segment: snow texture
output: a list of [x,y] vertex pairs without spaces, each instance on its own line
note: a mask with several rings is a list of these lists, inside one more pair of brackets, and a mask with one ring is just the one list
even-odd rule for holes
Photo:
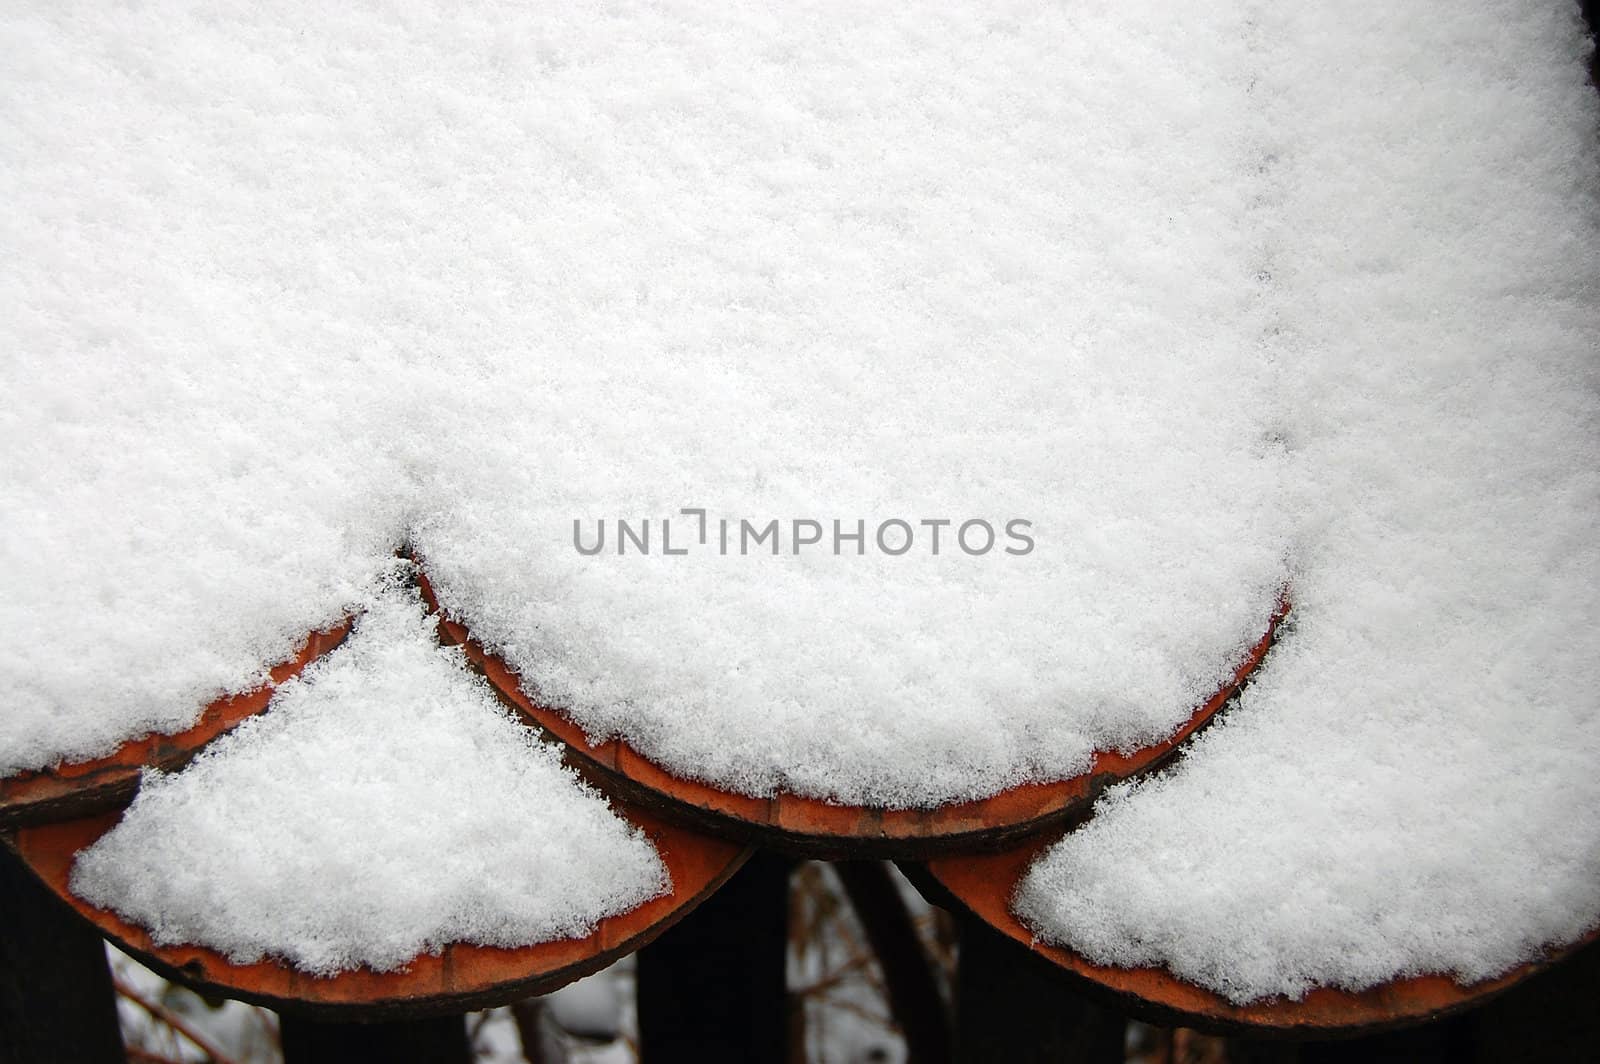
[[[392,9],[116,7],[48,3],[8,10],[5,83],[6,312],[8,429],[29,443],[5,483],[8,564],[23,575],[8,602],[0,681],[8,693],[0,771],[102,753],[119,738],[186,725],[207,697],[248,686],[307,629],[336,619],[399,540],[415,542],[454,613],[596,737],[621,734],[666,767],[756,795],[782,788],[854,802],[923,807],[1082,771],[1094,750],[1163,739],[1219,686],[1263,629],[1284,574],[1262,336],[1240,133],[1247,89],[1231,30],[1154,3],[1109,11],[867,4],[745,11],[718,4],[549,11],[395,4]],[[739,522],[819,520],[829,543],[807,551],[661,554],[585,556],[573,547],[573,522],[677,518],[685,506]],[[916,549],[898,557],[880,550],[874,532],[889,519],[912,525]],[[832,554],[832,521],[865,522],[865,556]],[[959,549],[959,525],[988,520],[1000,541],[978,556]],[[1032,551],[1003,533],[1011,520],[1031,521]],[[937,557],[925,521],[948,521]]]
[[[1043,933],[1105,959],[1161,963],[1241,997],[1432,967],[1474,977],[1576,935],[1596,918],[1597,734],[1595,104],[1570,3],[1075,3],[510,6],[499,4],[122,5],[11,3],[0,16],[1,393],[0,556],[11,584],[0,610],[0,773],[104,753],[126,737],[178,728],[370,594],[396,544],[415,544],[451,611],[596,737],[622,735],[667,768],[738,790],[922,807],[1079,772],[1095,748],[1139,746],[1169,734],[1237,665],[1292,575],[1299,623],[1244,706],[1172,779],[1115,798],[1032,877],[1021,906]],[[951,536],[970,519],[1031,521],[1032,551],[965,553]],[[780,554],[716,550],[718,520],[780,521]],[[866,525],[864,549],[793,548],[793,520]],[[617,555],[616,520],[649,520],[653,550]],[[872,536],[889,519],[909,522],[916,547],[894,557]],[[601,555],[574,548],[604,518],[612,535]],[[712,534],[701,544],[683,507],[705,509]],[[922,520],[951,520],[937,556]]]
[[1284,321],[1274,348],[1292,431],[1289,485],[1298,519],[1293,623],[1235,712],[1198,741],[1169,775],[1107,795],[1090,823],[1048,850],[1020,885],[1015,911],[1042,936],[1104,964],[1161,965],[1238,1003],[1330,985],[1359,990],[1396,976],[1441,971],[1468,983],[1497,975],[1600,923],[1600,545],[1593,528],[1600,501],[1596,352],[1600,350],[1597,98],[1582,74],[1586,50],[1572,5],[1505,3],[1435,10],[1383,3],[1327,5],[1262,15],[1255,90],[1265,110],[1263,243],[1273,261],[1271,301]]
[[561,763],[559,747],[539,740],[501,708],[483,681],[468,670],[459,648],[439,648],[415,592],[388,589],[375,598],[346,643],[275,693],[269,710],[216,742],[179,774],[148,773],[136,799],[117,826],[78,856],[70,883],[74,892],[147,928],[157,944],[200,944],[247,964],[270,954],[321,976],[360,966],[387,972],[454,942],[511,947],[587,935],[603,917],[625,912],[670,889],[668,873],[652,844]]

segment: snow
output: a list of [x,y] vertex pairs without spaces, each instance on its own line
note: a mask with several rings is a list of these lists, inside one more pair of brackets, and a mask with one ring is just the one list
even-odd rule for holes
[[71,881],[73,892],[148,929],[157,944],[200,944],[247,964],[270,954],[320,976],[359,966],[387,972],[454,942],[513,947],[587,935],[603,917],[623,913],[670,889],[668,874],[652,844],[561,763],[560,751],[513,720],[455,649],[439,648],[415,592],[390,587],[373,599],[347,643],[276,692],[268,711],[213,744],[181,773],[150,773],[120,823],[77,857]]
[[[1113,795],[1031,875],[1020,908],[1044,936],[1115,963],[1157,963],[1241,999],[1433,969],[1474,979],[1576,936],[1600,915],[1596,507],[1595,107],[1571,5],[1485,0],[1438,10],[1361,0],[1307,9],[1248,3],[786,5],[780,12],[689,2],[539,12],[489,3],[194,9],[158,0],[138,6],[14,3],[1,12],[0,422],[11,456],[0,468],[1,774],[104,753],[128,737],[187,726],[211,697],[252,686],[305,635],[377,595],[396,546],[414,546],[450,610],[595,737],[621,735],[666,768],[748,794],[794,793],[883,806],[929,806],[1077,773],[1095,750],[1163,739],[1232,672],[1292,579],[1298,620],[1241,706],[1169,779]],[[389,722],[343,761],[440,755],[465,740]],[[261,724],[139,800],[150,809],[275,732]],[[717,550],[722,522],[778,523],[779,549]],[[289,812],[265,808],[212,834],[290,831]],[[951,538],[970,519],[1000,530],[997,547],[973,556]],[[373,725],[356,702],[325,714],[329,742]],[[650,520],[652,552],[616,554],[616,523]],[[873,534],[894,519],[913,529],[913,549],[895,556]],[[131,849],[101,870],[134,890],[142,856]],[[590,557],[572,539],[605,519],[610,549]],[[798,521],[816,521],[830,540],[795,551]],[[1034,548],[1008,554],[1010,521],[1024,520]],[[833,522],[866,538],[832,551]],[[935,556],[927,521],[950,520]]]
[[[32,442],[5,481],[7,562],[25,575],[5,606],[7,631],[37,633],[0,650],[2,772],[102,753],[119,738],[186,725],[207,697],[248,686],[305,631],[339,616],[401,540],[418,547],[452,611],[597,738],[620,733],[665,767],[753,795],[777,790],[891,806],[933,805],[1082,771],[1094,751],[1163,739],[1225,679],[1264,627],[1284,573],[1271,407],[1252,400],[1265,374],[1257,251],[1234,221],[1251,199],[1239,142],[1248,112],[1236,25],[1153,3],[1087,12],[867,5],[760,12],[697,4],[556,12],[398,4],[356,15],[309,5],[217,15],[159,2],[134,10],[12,4],[5,88],[5,243],[7,429]],[[587,556],[573,548],[573,522],[677,518],[682,508],[786,531],[781,554],[660,553]],[[912,551],[885,554],[874,533],[896,519],[914,531]],[[974,556],[957,539],[968,521],[989,521],[998,543]],[[866,534],[865,555],[831,553],[833,521]],[[828,547],[792,553],[793,521],[826,527]]]
[[[1104,964],[1161,965],[1236,1002],[1302,994],[1315,985],[1362,989],[1396,976],[1441,971],[1469,983],[1497,975],[1600,924],[1600,625],[1600,445],[1595,369],[1600,333],[1596,96],[1584,81],[1577,14],[1559,5],[1480,4],[1446,18],[1374,2],[1276,13],[1261,28],[1284,52],[1262,58],[1257,89],[1282,140],[1277,155],[1274,298],[1293,328],[1277,349],[1295,427],[1289,482],[1299,522],[1294,578],[1295,623],[1225,723],[1203,736],[1168,776],[1108,794],[1087,826],[1054,845],[1024,878],[1014,906],[1039,935]],[[1337,94],[1304,70],[1337,72]]]

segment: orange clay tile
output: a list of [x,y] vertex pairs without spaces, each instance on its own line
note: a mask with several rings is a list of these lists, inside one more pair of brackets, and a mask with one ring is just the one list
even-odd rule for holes
[[996,848],[1081,815],[1107,786],[1161,765],[1237,692],[1265,655],[1290,605],[1282,598],[1263,633],[1229,681],[1167,739],[1129,754],[1107,751],[1096,754],[1089,770],[1071,779],[1017,786],[985,799],[926,809],[880,809],[841,805],[787,793],[764,797],[744,796],[666,772],[619,738],[592,743],[580,727],[561,711],[538,703],[521,688],[514,670],[472,637],[464,625],[447,617],[425,573],[417,576],[426,603],[437,615],[441,642],[462,647],[502,700],[523,717],[567,745],[570,761],[605,790],[688,821],[705,830],[809,856],[924,859],[944,853]]
[[168,771],[182,767],[207,744],[265,708],[277,686],[302,672],[310,664],[342,643],[353,624],[348,618],[328,630],[311,634],[293,657],[270,669],[268,682],[248,692],[210,702],[193,726],[174,735],[154,735],[129,741],[107,756],[0,779],[0,828],[66,819],[126,805],[138,788],[141,771],[148,766]]
[[1085,982],[1085,990],[1153,1023],[1272,1037],[1310,1038],[1372,1032],[1424,1022],[1479,1003],[1599,938],[1599,931],[1541,961],[1525,964],[1498,978],[1464,986],[1444,975],[1428,975],[1394,980],[1358,993],[1327,987],[1312,990],[1299,1000],[1277,998],[1241,1006],[1159,968],[1117,968],[1094,963],[1067,949],[1039,942],[1011,911],[1010,902],[1019,881],[1034,860],[1057,836],[1037,837],[1010,851],[972,856],[954,856],[932,860],[922,869],[908,867],[906,871],[936,904],[962,909]]
[[740,845],[702,836],[641,810],[614,803],[617,812],[647,832],[672,876],[673,892],[601,922],[589,936],[514,949],[456,944],[435,955],[418,956],[404,970],[382,973],[357,968],[324,979],[269,960],[240,965],[203,946],[157,946],[143,929],[74,896],[67,887],[75,855],[115,825],[119,813],[17,830],[11,844],[31,870],[51,889],[118,946],[154,970],[197,991],[328,1018],[373,1019],[445,1013],[496,1006],[556,988],[598,970],[647,943],[709,896],[746,860],[750,851]]

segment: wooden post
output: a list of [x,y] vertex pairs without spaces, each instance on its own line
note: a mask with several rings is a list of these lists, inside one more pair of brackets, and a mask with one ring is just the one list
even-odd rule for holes
[[956,1060],[962,1064],[1050,1062],[1071,1061],[1077,1064],[1119,1064],[1123,1061],[1127,1019],[1119,1013],[1082,997],[1056,967],[974,918],[958,914],[960,930],[956,1000]]
[[1480,1059],[1474,1053],[1470,1027],[1463,1018],[1449,1018],[1403,1029],[1340,1040],[1331,1040],[1255,1042],[1247,1039],[1229,1040],[1228,1051],[1229,1064],[1475,1064]]
[[103,940],[95,930],[37,881],[11,849],[0,843],[0,1064],[30,1064],[48,1061],[118,1064],[125,1059],[112,983]]
[[786,982],[788,883],[791,860],[759,852],[713,896],[638,954],[637,981],[641,1060],[646,1063],[784,1061],[788,1037]]
[[353,1061],[381,1061],[387,1064],[470,1064],[473,1056],[463,1015],[424,1019],[366,1023],[351,1021],[319,1021],[284,1013],[280,1019],[280,1037],[285,1064],[346,1064]]

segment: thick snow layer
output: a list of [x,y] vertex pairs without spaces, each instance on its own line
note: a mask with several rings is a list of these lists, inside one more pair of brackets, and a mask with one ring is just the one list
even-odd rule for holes
[[504,711],[458,650],[439,648],[414,592],[387,589],[376,597],[345,644],[275,694],[268,711],[216,742],[179,774],[148,773],[138,797],[115,828],[78,856],[71,880],[74,892],[149,929],[156,942],[207,945],[244,964],[270,954],[321,976],[362,965],[385,972],[455,942],[513,947],[585,935],[605,916],[625,912],[670,888],[667,871],[649,840],[622,820],[560,761],[559,747],[540,741]]
[[1597,98],[1584,81],[1580,29],[1570,4],[1482,3],[1435,11],[1377,2],[1283,8],[1262,21],[1255,91],[1273,124],[1273,302],[1286,326],[1275,347],[1293,427],[1289,478],[1299,525],[1294,577],[1295,623],[1226,723],[1202,737],[1169,776],[1107,795],[1093,821],[1052,848],[1022,882],[1016,910],[1041,935],[1105,964],[1159,965],[1238,1001],[1301,993],[1319,983],[1359,989],[1400,974],[1446,972],[1468,982],[1495,975],[1600,923],[1600,539],[1600,414],[1595,373],[1600,341]]
[[[369,596],[394,544],[414,543],[453,611],[595,735],[623,734],[665,766],[754,794],[778,789],[891,805],[933,804],[1077,771],[1094,747],[1138,745],[1167,734],[1239,661],[1292,574],[1299,621],[1240,713],[1169,780],[1113,798],[1030,879],[1021,906],[1043,933],[1107,960],[1162,963],[1242,998],[1433,967],[1472,978],[1575,935],[1597,916],[1597,654],[1595,100],[1580,78],[1580,30],[1570,3],[1106,4],[610,5],[549,11],[496,4],[121,6],[38,1],[0,11],[1,364],[0,556],[10,581],[0,614],[0,773],[103,752],[122,737],[184,726],[214,694],[250,686],[304,634]],[[991,521],[999,542],[975,557],[954,540],[965,520]],[[651,522],[651,551],[617,555],[617,521]],[[779,554],[739,538],[776,520]]]
[[[517,321],[518,343],[476,345],[470,374],[457,363],[432,366],[433,465],[414,539],[449,608],[594,735],[622,734],[664,766],[753,794],[780,790],[882,805],[936,804],[1083,770],[1093,749],[1162,739],[1220,684],[1264,628],[1283,574],[1270,407],[1252,400],[1265,376],[1256,249],[1235,222],[1251,200],[1241,139],[1247,98],[1234,28],[1161,3],[1106,9],[867,4],[732,15],[725,6],[541,24],[553,57],[523,89],[529,132],[506,147],[524,185],[491,255],[475,258],[487,332]],[[960,550],[957,526],[975,518],[994,523],[1001,541],[981,557]],[[876,534],[892,518],[913,527],[912,550],[887,554]],[[619,541],[616,520],[653,523],[650,555]],[[1005,536],[1010,519],[1031,520],[1032,552]],[[778,554],[744,535],[777,520]],[[823,543],[797,546],[796,520],[819,523]],[[573,544],[594,545],[599,520],[608,522],[604,552],[586,557]],[[949,520],[936,557],[927,520]],[[867,542],[834,544],[835,521]]]
[[[0,617],[0,775],[108,753],[132,736],[182,731],[213,698],[259,686],[269,666],[290,657],[309,632],[333,624],[367,592],[399,539],[399,482],[382,456],[383,429],[370,398],[349,387],[339,368],[277,358],[249,337],[269,328],[220,292],[221,279],[173,274],[159,243],[72,234],[31,198],[15,194],[16,137],[6,128],[1,181],[0,340],[0,424],[6,455],[0,466],[0,562],[7,576]],[[19,52],[6,44],[4,69],[14,70]],[[168,296],[192,306],[145,306]],[[34,228],[22,224],[27,210],[39,211]]]
[[[598,735],[623,734],[667,767],[754,794],[778,789],[892,805],[933,804],[1082,770],[1093,750],[1162,739],[1222,682],[1262,630],[1283,577],[1276,411],[1264,399],[1266,322],[1256,238],[1238,222],[1253,209],[1245,39],[1227,6],[805,5],[758,11],[695,3],[568,9],[402,3],[348,11],[317,4],[201,11],[181,4],[85,5],[8,4],[2,79],[6,418],[24,458],[4,474],[7,610],[1,664],[0,772],[101,752],[119,737],[185,725],[208,696],[247,686],[305,630],[336,618],[400,539],[414,540],[454,611],[520,670],[529,685]],[[650,555],[580,554],[573,532],[620,519],[655,524]],[[665,557],[663,518],[681,550],[691,523],[681,508],[707,509],[711,543]],[[794,523],[811,519],[826,539],[794,553]],[[781,535],[740,554],[741,521]],[[833,521],[866,537],[834,554]],[[734,522],[735,547],[719,549],[721,519]]]

